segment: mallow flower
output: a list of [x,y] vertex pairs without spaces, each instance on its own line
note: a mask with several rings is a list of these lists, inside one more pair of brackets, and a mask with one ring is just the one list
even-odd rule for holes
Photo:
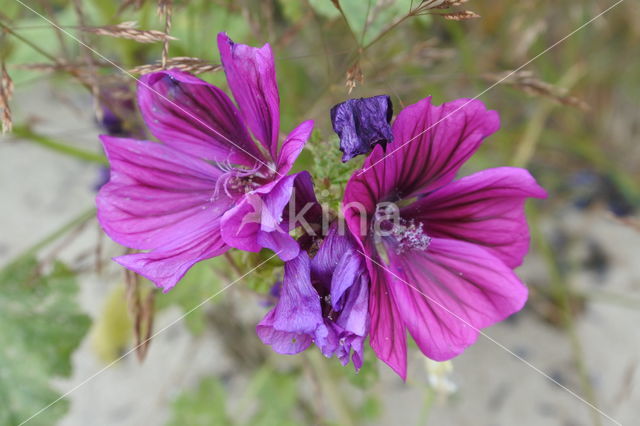
[[499,129],[499,118],[496,112],[487,110],[480,101],[461,99],[435,107],[428,98],[402,110],[392,124],[394,142],[387,147],[387,153],[378,145],[346,185],[343,208],[348,227],[356,239],[367,266],[371,281],[369,291],[370,343],[376,354],[402,377],[406,378],[407,354],[406,331],[410,334],[420,349],[428,358],[441,362],[457,356],[476,340],[480,330],[504,319],[522,308],[527,298],[527,288],[513,272],[527,254],[530,239],[524,212],[524,202],[529,197],[543,198],[547,195],[526,170],[509,167],[487,169],[459,179],[454,179],[460,168],[480,146],[485,138]]
[[363,346],[368,330],[369,281],[364,259],[358,252],[358,247],[350,235],[338,232],[339,228],[334,224],[320,245],[314,257],[310,259],[308,252],[302,250],[297,257],[285,263],[284,272],[279,299],[276,305],[257,326],[257,334],[264,343],[271,346],[277,352],[283,354],[295,354],[305,350],[314,342],[326,357],[336,356],[345,366],[351,359],[357,371],[363,363]]
[[279,143],[279,97],[272,51],[268,44],[260,48],[236,44],[223,33],[217,36],[221,60],[235,103],[220,89],[188,73],[173,69],[144,75],[138,84],[138,104],[147,128],[161,143],[119,137],[101,136],[111,169],[110,179],[97,196],[98,218],[104,230],[116,242],[141,252],[115,258],[121,265],[148,278],[166,291],[173,287],[192,265],[199,261],[220,255],[232,247],[255,252],[264,247],[274,249],[284,261],[295,258],[299,251],[298,243],[289,235],[289,224],[282,221],[282,213],[297,180],[311,179],[307,173],[287,175],[312,131],[313,121],[303,122]]

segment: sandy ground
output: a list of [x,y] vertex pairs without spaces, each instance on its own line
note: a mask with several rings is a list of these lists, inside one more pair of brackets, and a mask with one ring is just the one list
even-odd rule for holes
[[[529,310],[512,321],[485,330],[490,338],[480,337],[478,343],[454,361],[453,379],[459,390],[453,396],[436,400],[430,411],[428,425],[594,425],[589,407],[571,392],[584,395],[574,366],[571,342],[567,334],[543,322]],[[586,367],[597,396],[596,406],[610,417],[625,425],[637,424],[640,391],[636,367],[640,359],[640,304],[632,302],[640,299],[640,264],[637,260],[640,236],[601,212],[579,212],[567,207],[545,224],[545,232],[552,235],[560,230],[572,241],[566,248],[570,261],[581,262],[589,255],[588,248],[597,244],[610,264],[604,272],[583,269],[570,277],[570,285],[586,294],[594,294],[576,325],[578,336],[582,344]],[[70,390],[71,409],[61,425],[162,425],[168,417],[168,404],[175,395],[208,374],[230,374],[229,361],[217,339],[196,339],[179,322],[155,339],[147,361],[141,365],[131,356],[104,371],[86,340],[74,356],[74,374],[70,380],[57,380],[56,385],[63,391]],[[0,214],[0,265],[7,261],[90,206],[94,196],[91,188],[97,176],[97,166],[71,159],[26,142],[1,140],[0,145],[0,193],[3,199]],[[36,114],[41,119],[38,129],[90,149],[99,149],[87,114],[89,102],[76,102],[79,109],[59,108],[60,99],[45,89],[28,96],[21,95],[17,115]],[[405,385],[385,368],[381,368],[384,409],[380,424],[422,425],[426,377],[423,359],[417,354],[412,354],[409,381]],[[97,316],[108,289],[109,274],[83,276],[80,303],[90,315]],[[98,230],[93,226],[84,231],[76,242],[61,254],[70,260],[93,247]],[[530,256],[520,272],[527,282],[542,277],[542,260]],[[182,313],[174,309],[164,312],[157,320],[157,330],[173,322]],[[616,424],[604,416],[599,416],[602,425]],[[622,301],[617,301],[602,294],[621,295]],[[563,389],[549,379],[553,379],[570,390]],[[519,361],[511,352],[524,359]]]

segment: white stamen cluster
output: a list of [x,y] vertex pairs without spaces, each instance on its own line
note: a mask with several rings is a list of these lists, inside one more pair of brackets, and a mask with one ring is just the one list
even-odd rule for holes
[[394,238],[397,244],[395,247],[396,254],[401,254],[410,250],[414,250],[423,251],[427,249],[432,239],[423,232],[423,223],[419,222],[417,225],[414,219],[408,220],[400,219],[401,223],[400,225],[395,225],[391,231],[391,234]]
[[253,180],[253,176],[247,176],[243,177],[239,176],[232,176],[226,183],[226,191],[232,190],[236,192],[247,193],[254,189],[256,186]]
[[260,178],[261,176],[258,171],[260,167],[256,167],[252,169],[239,169],[232,166],[230,161],[217,163],[218,168],[225,172],[218,180],[213,194],[212,199],[217,198],[220,193],[221,188],[228,197],[233,197],[232,193],[240,193],[245,194],[252,191],[260,185],[253,180],[256,178]]

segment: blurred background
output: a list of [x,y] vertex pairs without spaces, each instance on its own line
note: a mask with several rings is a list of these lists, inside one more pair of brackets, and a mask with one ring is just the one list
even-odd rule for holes
[[[427,9],[442,1],[369,0],[159,0],[5,0],[0,10],[1,112],[5,132],[0,143],[0,425],[135,425],[359,425],[601,425],[636,422],[640,397],[638,365],[640,361],[640,166],[640,8],[636,1],[594,0],[469,1],[451,9]],[[273,301],[268,290],[281,275],[281,265],[274,261],[220,294],[222,288],[258,264],[264,256],[236,254],[197,265],[173,291],[163,295],[145,280],[127,274],[109,259],[126,251],[103,235],[95,219],[94,196],[109,175],[97,136],[103,133],[144,137],[134,101],[134,76],[166,66],[186,69],[224,88],[226,83],[219,69],[215,35],[225,30],[235,41],[255,45],[270,42],[276,59],[284,132],[308,117],[317,120],[312,143],[302,156],[301,166],[314,170],[318,192],[342,185],[354,165],[341,165],[328,109],[348,97],[390,94],[396,111],[431,94],[437,104],[459,98],[476,96],[501,114],[502,129],[485,144],[464,169],[465,174],[484,168],[508,165],[527,167],[549,193],[548,199],[528,203],[532,250],[518,273],[532,290],[527,307],[512,319],[486,330],[487,336],[450,363],[428,362],[415,348],[410,351],[409,379],[404,384],[367,349],[365,365],[358,374],[333,359],[324,359],[314,346],[295,358],[273,354],[255,335],[254,327]],[[566,37],[609,8],[607,13]]]

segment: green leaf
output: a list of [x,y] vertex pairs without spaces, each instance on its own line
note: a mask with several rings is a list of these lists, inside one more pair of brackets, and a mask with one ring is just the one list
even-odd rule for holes
[[262,265],[245,276],[242,280],[242,285],[258,293],[265,294],[269,292],[272,287],[277,281],[281,281],[283,276],[283,262],[269,250],[262,250],[258,253],[244,252],[237,250],[233,250],[230,254],[238,268],[243,273],[251,270],[259,265]]
[[[373,40],[393,24],[408,14],[412,2],[414,6],[419,2],[408,0],[398,0],[390,2],[382,2],[374,0],[367,0],[355,1],[341,0],[340,4],[349,25],[359,43],[364,46]],[[336,7],[329,0],[310,0],[310,2],[318,14],[323,15],[328,18],[335,18],[341,14]]]
[[[232,418],[229,414],[225,389],[218,378],[212,377],[203,379],[196,389],[183,392],[178,397],[173,404],[173,416],[166,426],[180,426],[184,425],[195,426],[207,426],[243,424],[254,426],[294,426],[301,423],[295,419],[296,409],[299,400],[298,385],[298,375],[274,371],[272,366],[268,366],[256,371],[247,385],[247,389],[236,411],[241,414]],[[254,413],[247,422],[236,419],[246,417],[247,410]]]
[[[73,273],[61,263],[56,263],[51,273],[45,276],[38,275],[36,271],[37,261],[31,256],[12,264],[0,272],[0,287],[2,294],[0,301],[0,323],[2,327],[0,334],[0,425],[17,425],[58,398],[59,394],[50,387],[50,379],[55,376],[69,376],[71,372],[71,356],[88,330],[90,323],[89,317],[81,312],[74,299],[78,289]],[[47,409],[46,414],[33,418],[29,424],[33,426],[54,424],[67,411],[67,402],[63,400]]]
[[178,397],[173,404],[173,416],[166,426],[181,426],[185,425],[194,426],[214,426],[218,425],[225,426],[232,424],[226,410],[226,404],[225,389],[216,377],[202,379],[197,389],[185,392]]

